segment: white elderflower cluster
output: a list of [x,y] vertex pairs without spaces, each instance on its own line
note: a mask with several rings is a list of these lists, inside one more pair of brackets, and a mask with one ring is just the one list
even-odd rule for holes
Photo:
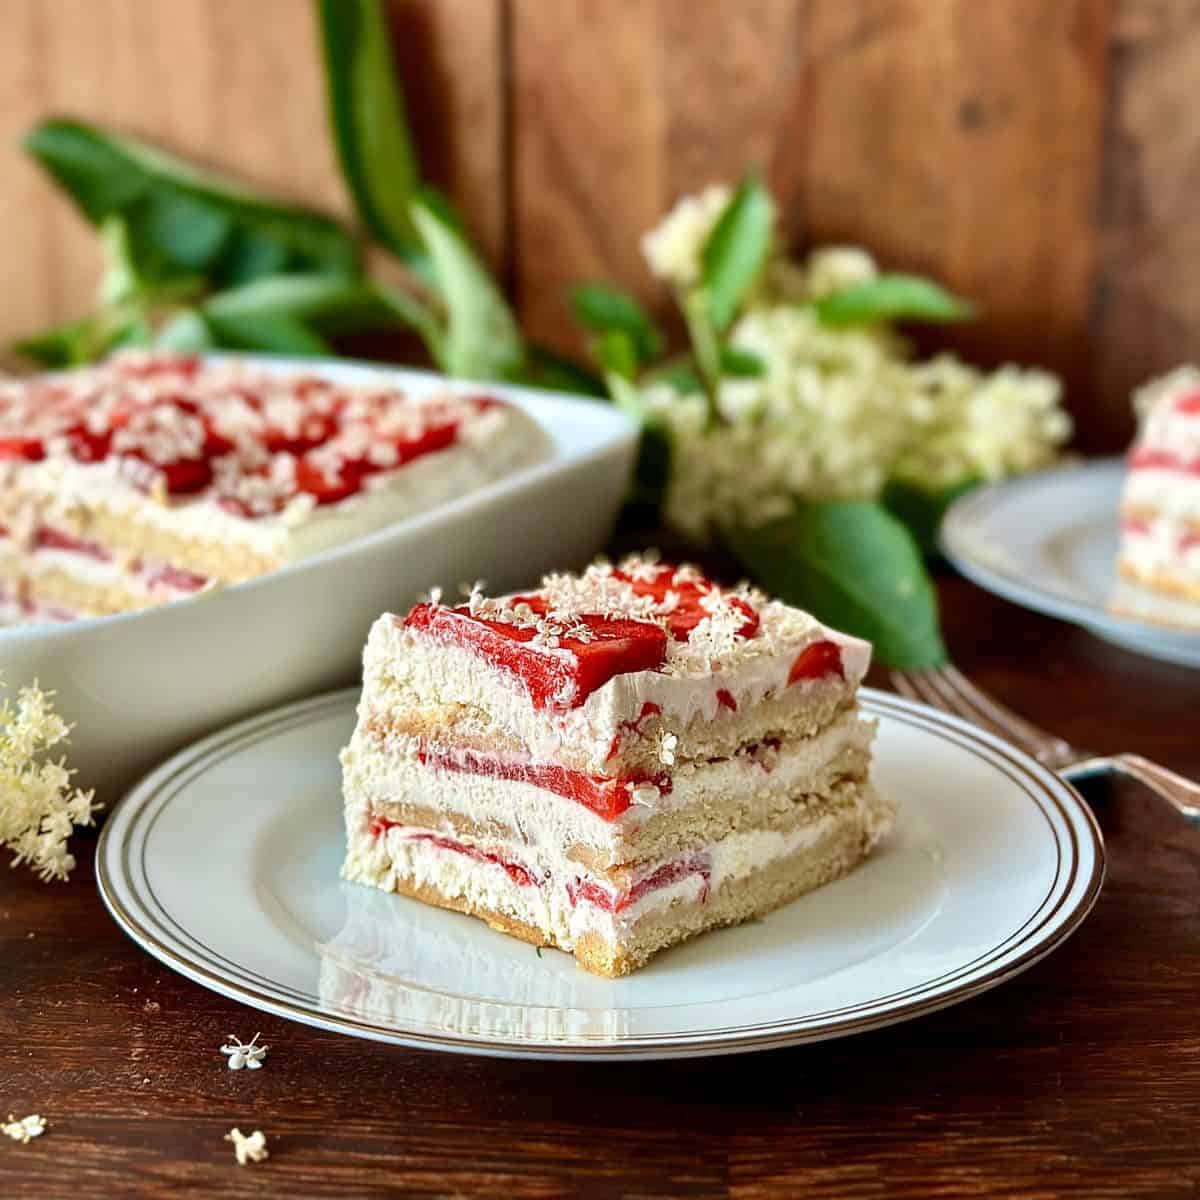
[[14,852],[13,867],[27,862],[44,881],[67,879],[76,862],[68,850],[68,839],[76,827],[90,825],[99,806],[93,802],[93,793],[71,787],[71,773],[62,762],[47,759],[48,752],[65,741],[70,727],[54,712],[50,696],[35,685],[20,689],[15,705],[7,699],[0,700],[0,845]]
[[933,359],[907,368],[914,389],[927,397],[929,415],[894,466],[894,476],[934,489],[951,486],[966,479],[992,480],[1041,468],[1053,463],[1060,445],[1071,436],[1071,419],[1061,407],[1061,382],[1046,371],[1006,366],[991,372],[980,371],[949,355],[940,355]]
[[697,281],[700,270],[700,256],[704,243],[730,198],[730,189],[724,185],[711,185],[698,194],[683,197],[655,228],[642,238],[642,251],[653,275],[679,288],[686,288]]
[[682,394],[664,382],[649,386],[642,392],[648,414],[666,429],[672,445],[672,469],[665,500],[667,520],[683,533],[703,540],[717,525],[756,524],[787,513],[794,496],[816,499],[876,499],[889,479],[901,478],[934,491],[974,478],[991,479],[1049,464],[1070,432],[1070,420],[1060,407],[1060,382],[1045,372],[1008,367],[985,373],[947,354],[925,362],[910,361],[908,345],[892,331],[878,326],[835,328],[822,324],[812,310],[786,302],[751,309],[735,326],[731,343],[760,357],[766,370],[757,378],[724,378],[717,393],[718,423],[709,422],[706,397]]

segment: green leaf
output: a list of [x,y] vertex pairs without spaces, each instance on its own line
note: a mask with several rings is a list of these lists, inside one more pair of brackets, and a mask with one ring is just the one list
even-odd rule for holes
[[525,359],[515,377],[516,381],[536,387],[600,398],[608,398],[608,393],[602,379],[581,365],[543,346],[532,345],[527,347]]
[[704,384],[690,355],[686,355],[667,362],[650,370],[644,375],[643,380],[647,386],[657,383],[665,383],[686,396],[704,392]]
[[483,380],[504,380],[518,371],[525,354],[517,323],[500,291],[461,233],[424,200],[414,201],[411,212],[429,259],[429,269],[446,311],[446,328],[437,364],[450,375]]
[[607,376],[616,376],[625,380],[632,380],[636,376],[638,361],[634,339],[627,333],[618,329],[610,329],[593,340],[593,353]]
[[639,364],[655,358],[661,350],[662,340],[661,335],[640,304],[632,295],[602,283],[591,283],[577,286],[569,294],[570,307],[579,323],[593,332],[602,334],[612,331],[621,331],[632,340]]
[[940,636],[936,596],[915,543],[903,525],[878,504],[864,501],[797,502],[792,514],[730,537],[729,546],[758,584],[782,600],[809,610],[828,624],[873,642],[877,660],[896,669],[914,669],[943,663],[946,652]]
[[942,520],[951,503],[961,495],[977,486],[981,482],[973,477],[946,488],[931,490],[909,481],[890,480],[883,490],[882,501],[886,508],[905,525],[922,551],[927,554],[939,553],[939,534]]
[[769,193],[757,175],[750,175],[741,184],[727,205],[707,239],[701,254],[701,285],[708,297],[708,315],[715,329],[722,332],[731,324],[742,301],[762,270],[769,255],[774,217],[774,205]]
[[201,274],[221,288],[261,274],[287,270],[352,274],[359,268],[358,249],[351,235],[331,218],[308,209],[274,202],[234,182],[203,171],[142,142],[73,120],[48,120],[26,136],[24,146],[72,197],[84,215],[96,226],[115,215],[124,219],[130,260],[143,280],[172,281]]
[[762,359],[753,352],[727,345],[720,350],[720,368],[723,375],[738,378],[748,378],[759,377],[765,374],[766,366]]
[[14,351],[45,366],[54,368],[77,365],[89,360],[91,348],[96,339],[97,323],[93,316],[53,327],[15,341],[12,347]]
[[948,291],[935,282],[919,276],[899,273],[884,273],[872,280],[857,284],[814,302],[813,307],[822,322],[835,326],[907,320],[930,322],[949,322],[966,320],[974,316],[976,311],[972,304]]
[[291,317],[275,314],[243,315],[235,322],[228,322],[209,316],[207,321],[216,345],[228,349],[308,356],[328,356],[334,353],[329,343],[303,322]]
[[419,168],[405,113],[403,97],[392,58],[391,42],[383,8],[379,0],[318,0],[325,63],[330,116],[342,170],[363,224],[379,242],[407,260],[419,249],[410,207],[419,183]]
[[12,346],[14,351],[45,366],[55,368],[82,365],[99,359],[119,344],[132,344],[131,340],[144,328],[136,315],[130,315],[120,309],[102,309],[81,319],[62,324],[18,340]]
[[668,433],[656,420],[643,420],[642,431],[630,494],[626,502],[638,515],[644,515],[649,520],[653,520],[660,512],[671,468],[671,445]]
[[317,273],[281,275],[254,281],[210,296],[203,302],[202,309],[207,317],[232,325],[247,318],[284,317],[304,322],[331,333],[391,325],[395,319],[388,305],[384,303],[377,288],[366,281]]

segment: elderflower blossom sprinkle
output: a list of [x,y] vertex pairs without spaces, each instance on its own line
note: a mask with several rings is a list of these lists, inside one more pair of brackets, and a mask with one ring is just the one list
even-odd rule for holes
[[100,806],[93,802],[93,792],[70,787],[71,774],[63,760],[48,760],[47,752],[66,741],[70,728],[52,709],[52,695],[33,685],[19,690],[15,705],[7,699],[0,700],[0,844],[14,852],[13,867],[27,862],[43,881],[67,879],[76,862],[68,850],[68,839],[76,827],[91,825]]
[[664,730],[659,734],[658,751],[658,758],[665,766],[673,766],[675,762],[678,743],[678,737],[673,733]]
[[0,1124],[0,1132],[12,1139],[26,1145],[34,1138],[41,1136],[47,1128],[47,1122],[41,1115],[33,1114],[17,1119],[10,1112],[7,1122]]
[[228,1056],[228,1069],[233,1070],[247,1069],[256,1070],[261,1068],[269,1046],[257,1043],[260,1035],[257,1031],[249,1043],[244,1043],[233,1034],[228,1035],[229,1042],[221,1046],[221,1053]]
[[233,1143],[235,1155],[238,1165],[244,1165],[248,1163],[257,1163],[265,1160],[270,1156],[266,1146],[266,1138],[261,1130],[256,1130],[249,1136],[242,1134],[239,1128],[235,1127],[225,1135],[224,1140]]

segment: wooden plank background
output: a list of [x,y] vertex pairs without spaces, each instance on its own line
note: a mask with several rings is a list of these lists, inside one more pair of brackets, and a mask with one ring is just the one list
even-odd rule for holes
[[[1136,381],[1200,353],[1200,110],[1194,85],[1200,68],[1200,0],[705,0],[390,0],[395,44],[426,169],[454,194],[532,334],[566,349],[578,346],[561,297],[568,283],[593,276],[618,279],[662,310],[667,303],[640,260],[639,236],[680,193],[763,165],[782,199],[787,234],[798,243],[835,239],[863,242],[890,265],[932,272],[979,301],[985,316],[954,342],[982,362],[1039,362],[1065,374],[1085,447],[1115,447],[1129,434],[1128,390]],[[97,275],[95,244],[74,213],[21,154],[15,140],[40,115],[66,112],[117,125],[336,213],[349,213],[328,139],[312,6],[301,0],[6,0],[0,10],[0,336],[6,339],[86,309]]]

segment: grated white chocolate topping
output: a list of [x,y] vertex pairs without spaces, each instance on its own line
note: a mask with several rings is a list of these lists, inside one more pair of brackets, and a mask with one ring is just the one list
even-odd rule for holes
[[[746,583],[727,589],[706,578],[699,569],[687,563],[677,567],[661,565],[653,553],[627,556],[617,567],[597,561],[578,575],[564,573],[547,575],[536,593],[487,598],[476,583],[464,606],[472,616],[536,630],[530,645],[543,649],[559,649],[563,640],[592,641],[595,634],[581,619],[632,620],[661,626],[669,635],[662,674],[684,678],[702,678],[762,657],[774,657],[821,628],[815,617],[771,599]],[[684,639],[671,636],[670,616],[678,611],[684,587],[699,594],[699,605],[706,614]],[[638,583],[663,589],[662,598],[638,590]],[[751,617],[758,617],[755,629],[745,632]],[[536,610],[529,602],[535,598],[540,602]]]

